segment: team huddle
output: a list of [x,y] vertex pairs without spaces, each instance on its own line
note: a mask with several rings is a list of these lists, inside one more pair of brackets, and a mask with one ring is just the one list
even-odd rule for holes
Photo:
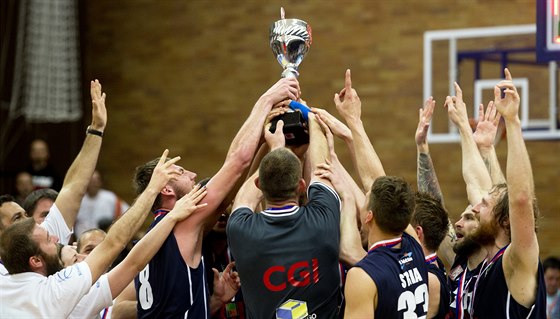
[[[417,191],[402,177],[387,175],[362,123],[360,98],[352,85],[350,69],[346,71],[344,88],[333,97],[342,121],[323,109],[311,108],[307,118],[308,144],[287,146],[283,120],[278,120],[271,131],[271,123],[291,111],[289,101],[304,103],[297,78],[282,78],[260,97],[232,141],[222,167],[210,179],[196,183],[196,174],[179,166],[180,157],[168,158],[169,151],[137,168],[133,178],[138,196],[131,207],[111,226],[87,256],[66,261],[60,258],[69,243],[81,201],[97,163],[107,119],[105,96],[98,81],[91,81],[92,118],[82,149],[67,172],[64,182],[45,219],[39,224],[8,195],[0,195],[0,317],[7,318],[257,318],[546,318],[546,295],[536,233],[538,216],[531,165],[522,134],[519,113],[520,98],[508,69],[504,69],[505,78],[494,87],[494,100],[480,107],[478,122],[473,132],[459,85],[455,83],[455,95],[445,97],[444,107],[461,136],[463,174],[469,203],[457,222],[451,223],[428,149],[427,133],[437,101],[430,97],[420,109],[415,137],[417,148]],[[223,214],[230,216],[225,227],[228,257],[219,271],[204,249],[210,231],[218,225]],[[493,144],[501,121],[507,133],[507,166],[503,175]],[[154,219],[148,231],[119,264],[107,270],[150,215]],[[355,171],[356,181],[337,157],[334,139],[339,137],[348,148]]]

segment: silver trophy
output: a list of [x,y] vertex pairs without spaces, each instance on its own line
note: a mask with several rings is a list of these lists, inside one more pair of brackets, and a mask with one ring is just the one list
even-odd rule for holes
[[277,60],[285,70],[281,73],[283,78],[294,77],[299,77],[298,68],[309,48],[312,42],[312,33],[311,26],[304,21],[297,19],[284,19],[284,9],[281,7],[281,19],[272,24],[270,28],[270,46]]

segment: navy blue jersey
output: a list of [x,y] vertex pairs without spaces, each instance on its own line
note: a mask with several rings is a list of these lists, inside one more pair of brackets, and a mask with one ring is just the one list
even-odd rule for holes
[[441,319],[445,319],[450,311],[450,298],[451,293],[450,282],[446,273],[445,268],[441,260],[438,258],[434,261],[437,263],[430,263],[427,265],[428,269],[428,272],[434,274],[437,278],[439,282],[440,286],[440,292],[439,290],[440,299],[438,311],[434,318]]
[[[314,314],[318,318],[337,318],[341,301],[340,274],[338,258],[340,234],[339,226],[340,220],[340,201],[335,191],[321,183],[312,183],[308,190],[308,204],[302,207],[294,206],[277,209],[270,209],[257,213],[245,207],[238,208],[231,214],[227,226],[228,241],[241,281],[241,287],[246,307],[246,317],[258,319],[276,318],[276,313],[290,307],[304,307],[304,302],[310,316]],[[290,299],[295,301],[290,305],[283,305]]]
[[425,317],[428,310],[428,274],[423,252],[418,242],[408,234],[403,233],[400,248],[383,246],[373,245],[366,257],[355,265],[362,268],[373,280],[377,288],[377,306],[374,314],[376,318],[400,319],[405,318]]
[[[138,318],[189,318],[202,319],[210,317],[209,304],[209,295],[205,276],[204,261],[203,257],[197,269],[188,266],[181,255],[174,234],[171,233],[162,246],[143,271],[134,279],[137,299]],[[149,228],[153,228],[163,217],[155,220]]]
[[537,276],[537,289],[535,302],[532,308],[528,309],[516,302],[510,293],[507,286],[503,269],[503,254],[487,267],[484,264],[475,289],[474,304],[474,313],[473,318],[481,319],[492,318],[504,318],[519,319],[523,318],[532,319],[546,319],[546,291],[544,281],[544,273],[541,265],[539,261]]
[[451,294],[450,309],[448,319],[471,319],[469,311],[472,311],[473,294],[476,281],[481,269],[482,263],[478,264],[476,268],[470,271],[467,266],[468,259],[463,257],[458,256],[455,261],[451,270],[450,278],[451,288]]

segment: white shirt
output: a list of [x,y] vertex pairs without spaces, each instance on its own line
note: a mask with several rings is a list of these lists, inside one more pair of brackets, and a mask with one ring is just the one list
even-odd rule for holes
[[56,204],[53,204],[50,209],[45,219],[41,225],[46,228],[49,233],[55,235],[59,238],[59,242],[64,245],[67,245],[70,239],[71,233],[72,235],[72,230],[68,228],[68,226],[65,221],[61,213]]
[[[129,207],[127,203],[121,200],[119,200],[115,193],[101,188],[95,197],[90,197],[87,193],[82,199],[80,209],[77,216],[75,228],[78,237],[85,231],[90,229],[99,227],[99,222],[105,219],[113,220],[121,214],[125,212]],[[120,214],[116,214],[117,201],[119,205]]]
[[8,272],[4,265],[1,262],[0,265],[0,276],[4,276],[8,275]]
[[113,305],[113,301],[107,274],[103,274],[99,279],[90,289],[88,293],[80,300],[78,304],[67,318],[85,319],[83,318],[100,318],[100,314],[104,309]]
[[90,290],[92,281],[90,269],[86,262],[81,262],[66,268],[53,275],[46,277],[40,274],[33,272],[29,272],[5,276],[0,276],[0,318],[66,318],[71,312],[85,294]]

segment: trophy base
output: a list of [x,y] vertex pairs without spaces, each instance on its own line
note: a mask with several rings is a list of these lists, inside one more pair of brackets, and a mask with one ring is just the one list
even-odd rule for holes
[[275,132],[278,120],[282,120],[284,123],[283,132],[285,137],[286,145],[297,146],[307,144],[309,143],[308,124],[303,117],[300,111],[294,111],[296,112],[291,112],[280,115],[272,119],[271,123],[270,132]]

